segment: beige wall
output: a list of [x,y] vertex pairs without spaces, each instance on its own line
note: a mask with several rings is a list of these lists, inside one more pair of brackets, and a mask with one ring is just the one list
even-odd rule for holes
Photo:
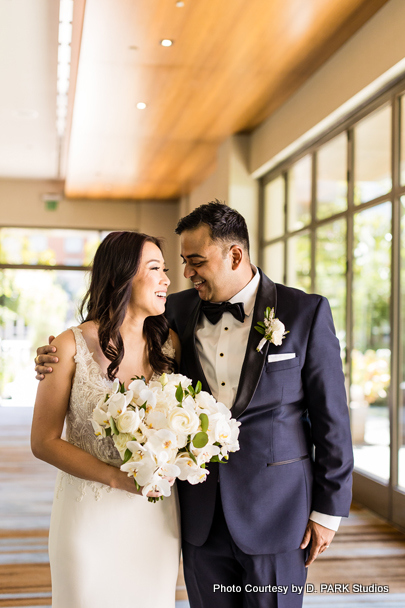
[[236,135],[229,138],[219,147],[216,167],[213,173],[201,184],[192,191],[190,195],[182,198],[180,202],[180,216],[186,215],[198,206],[211,201],[216,198],[227,203],[231,207],[237,209],[246,219],[250,235],[251,245],[251,257],[253,262],[257,264],[258,242],[258,182],[250,176],[249,165],[250,135]]
[[[251,139],[250,162],[250,171],[257,177],[270,169],[276,156],[318,124],[342,108],[342,114],[353,109],[362,100],[359,92],[366,89],[364,97],[370,96],[375,80],[380,79],[376,86],[380,86],[398,72],[404,71],[405,67],[400,64],[397,69],[391,69],[405,58],[405,0],[392,0],[385,5],[338,51],[276,112],[253,132]],[[336,122],[337,116],[331,116],[331,123]],[[292,150],[287,150],[285,156],[291,154]],[[282,155],[276,161],[282,161]],[[349,101],[356,96],[352,103]]]
[[47,211],[41,196],[46,193],[58,193],[62,195],[63,189],[63,182],[36,180],[14,180],[0,179],[0,226],[105,229],[109,230],[134,229],[163,238],[165,242],[165,254],[166,262],[171,271],[170,276],[172,283],[171,289],[175,292],[178,288],[179,262],[178,237],[173,234],[179,215],[179,201],[110,201],[62,200],[56,211]]

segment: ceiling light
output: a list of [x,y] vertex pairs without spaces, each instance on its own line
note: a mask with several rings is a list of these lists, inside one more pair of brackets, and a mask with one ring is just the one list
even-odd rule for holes
[[70,64],[60,63],[59,62],[57,69],[57,77],[60,79],[65,80],[69,80],[70,76]]
[[69,23],[73,21],[73,0],[62,0],[60,2],[59,22]]
[[63,118],[58,118],[56,123],[57,127],[57,131],[58,135],[62,137],[64,134],[66,123],[65,119]]
[[68,93],[69,87],[69,81],[70,80],[61,78],[57,80],[57,90],[58,94],[65,95]]
[[182,7],[184,6],[184,2],[180,0],[178,0],[176,3],[176,7]]
[[164,39],[160,41],[160,44],[165,47],[169,47],[173,45],[173,40],[168,39]]
[[141,110],[145,109],[147,107],[146,103],[142,102],[138,102],[136,107]]
[[59,44],[70,44],[72,39],[72,24],[70,23],[66,23],[60,22],[59,25]]
[[61,63],[70,63],[71,59],[71,49],[70,45],[66,44],[60,44],[58,48],[58,62]]

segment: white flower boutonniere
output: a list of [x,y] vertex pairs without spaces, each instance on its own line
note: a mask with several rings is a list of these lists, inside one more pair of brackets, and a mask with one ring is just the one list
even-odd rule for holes
[[255,328],[258,332],[264,336],[256,349],[260,353],[267,340],[268,341],[277,346],[281,345],[283,338],[290,332],[285,330],[285,326],[280,320],[274,317],[275,313],[274,308],[266,307],[265,313],[264,322],[258,322]]

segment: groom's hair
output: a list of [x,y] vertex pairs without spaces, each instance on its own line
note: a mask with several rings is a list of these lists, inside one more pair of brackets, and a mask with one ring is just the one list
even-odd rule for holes
[[240,213],[217,199],[213,201],[198,207],[188,215],[180,219],[174,232],[179,235],[184,231],[189,230],[195,230],[204,224],[209,227],[212,240],[227,243],[233,242],[240,245],[249,253],[249,236],[246,221]]

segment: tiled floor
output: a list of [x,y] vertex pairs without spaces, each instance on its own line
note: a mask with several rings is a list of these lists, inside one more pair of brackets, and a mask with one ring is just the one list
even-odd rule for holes
[[[47,536],[55,475],[54,468],[37,460],[32,456],[29,445],[29,430],[32,413],[32,408],[9,408],[0,406],[0,608],[10,608],[14,606],[49,607],[51,603],[51,593],[49,567],[47,551]],[[313,584],[319,593],[307,594],[304,599],[304,608],[365,608],[405,608],[405,536],[368,511],[354,506],[349,519],[344,521],[331,547],[309,570],[308,582]],[[320,593],[320,583],[348,583],[351,591],[353,583],[389,585],[389,593]],[[189,608],[181,571],[178,583],[176,608]]]

